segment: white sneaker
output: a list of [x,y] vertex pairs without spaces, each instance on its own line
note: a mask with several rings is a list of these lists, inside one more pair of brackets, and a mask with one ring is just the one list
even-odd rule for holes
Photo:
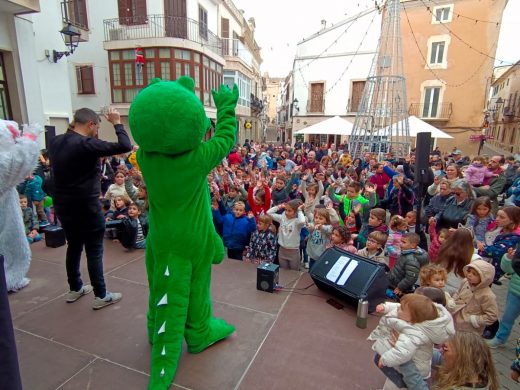
[[98,310],[115,303],[121,300],[122,298],[122,294],[120,293],[114,293],[107,291],[105,297],[103,298],[95,297],[92,307],[94,310]]
[[88,294],[92,292],[93,291],[93,287],[92,286],[87,284],[88,285],[83,285],[81,289],[78,291],[70,291],[66,294],[65,298],[67,303],[72,303],[76,301],[83,296]]
[[305,269],[309,269],[309,263],[307,262],[308,263],[304,263],[304,267]]

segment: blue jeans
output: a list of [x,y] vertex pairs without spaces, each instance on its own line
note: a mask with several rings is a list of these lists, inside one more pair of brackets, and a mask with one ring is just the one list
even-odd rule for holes
[[[407,388],[406,384],[403,379],[403,375],[395,369],[391,367],[387,367],[385,366],[381,368],[378,367],[388,379],[392,381],[398,388]],[[381,356],[377,353],[374,358],[374,363],[377,365]]]
[[59,217],[67,239],[66,268],[69,286],[71,291],[78,291],[82,288],[83,284],[80,271],[80,261],[82,252],[84,246],[87,259],[87,267],[91,283],[96,297],[104,298],[106,294],[106,288],[103,271],[103,241],[105,229],[105,221],[101,209],[89,208],[87,207],[74,214],[73,210],[62,209]]
[[[399,388],[407,388],[411,390],[428,390],[429,386],[428,385],[420,373],[415,364],[412,360],[411,360],[399,366],[399,371],[391,367],[384,367],[379,369],[385,374],[385,376],[389,379]],[[376,354],[374,361],[377,364],[380,358],[380,355]]]
[[407,388],[411,390],[429,390],[429,386],[423,377],[420,373],[415,363],[411,360],[399,366],[399,370],[402,375],[403,380]]
[[515,321],[520,314],[520,297],[508,291],[506,302],[503,315],[500,321],[499,328],[497,332],[495,338],[504,343],[508,340],[513,326]]

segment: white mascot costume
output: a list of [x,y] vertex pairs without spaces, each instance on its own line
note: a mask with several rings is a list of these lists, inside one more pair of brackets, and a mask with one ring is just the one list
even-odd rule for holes
[[14,292],[26,287],[30,281],[26,277],[31,261],[31,252],[26,238],[24,225],[16,186],[32,173],[36,166],[39,154],[39,146],[36,140],[42,128],[36,125],[25,127],[22,136],[16,122],[0,120],[0,254],[4,255],[4,266],[8,291]]

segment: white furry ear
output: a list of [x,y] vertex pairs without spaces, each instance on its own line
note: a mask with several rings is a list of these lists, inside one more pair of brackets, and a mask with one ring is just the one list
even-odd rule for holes
[[43,127],[40,125],[36,123],[32,124],[28,124],[30,125],[24,124],[23,126],[23,130],[22,134],[31,134],[36,136],[37,137],[42,133],[44,132]]
[[0,120],[0,146],[4,147],[8,147],[10,145],[14,145],[15,141],[20,135],[18,124],[14,121]]

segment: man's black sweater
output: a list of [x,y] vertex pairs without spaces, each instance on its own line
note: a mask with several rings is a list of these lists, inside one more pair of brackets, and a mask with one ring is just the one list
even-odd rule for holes
[[97,202],[100,194],[100,180],[99,161],[100,157],[124,153],[130,151],[132,147],[130,140],[122,124],[116,124],[114,128],[119,142],[109,142],[100,140],[96,138],[84,136],[71,130],[52,139],[49,149],[49,155],[55,188],[54,203],[62,205]]

